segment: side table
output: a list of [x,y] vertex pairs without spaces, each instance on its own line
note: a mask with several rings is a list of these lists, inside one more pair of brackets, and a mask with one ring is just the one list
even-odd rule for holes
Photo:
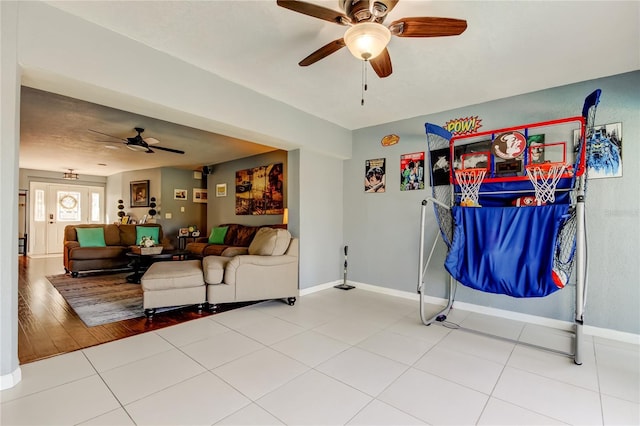
[[195,242],[196,238],[198,238],[199,237],[188,235],[179,235],[178,238],[178,249],[181,250],[185,250],[188,240],[191,240]]

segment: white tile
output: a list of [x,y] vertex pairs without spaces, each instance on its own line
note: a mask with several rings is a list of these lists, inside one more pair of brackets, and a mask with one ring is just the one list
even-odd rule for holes
[[248,425],[257,426],[282,425],[284,424],[272,415],[256,404],[252,403],[220,421],[215,425],[238,426],[244,426]]
[[296,304],[292,307],[288,307],[273,314],[277,317],[289,322],[305,328],[310,329],[326,323],[334,319],[335,316],[325,310],[319,309],[309,306]]
[[2,425],[61,425],[76,424],[109,412],[119,407],[118,403],[102,380],[96,375],[69,383],[2,404]]
[[311,367],[315,367],[322,362],[350,348],[350,346],[345,343],[313,331],[307,331],[272,345],[271,348],[278,351]]
[[518,339],[524,327],[524,323],[517,321],[476,313],[471,313],[459,324],[463,327],[498,336],[509,339]]
[[514,348],[515,344],[494,338],[484,336],[461,330],[454,330],[445,337],[437,346],[449,349],[453,351],[458,351],[480,357],[498,363],[505,364]]
[[197,376],[167,388],[130,404],[125,407],[137,425],[157,425],[161,424],[184,425],[210,425],[250,403],[248,399],[222,380],[208,371]]
[[582,388],[509,367],[506,367],[493,393],[495,397],[522,407],[527,407],[536,412],[567,423],[588,425],[595,424],[602,424],[600,397],[598,393]]
[[425,425],[428,424],[399,410],[387,404],[377,400],[374,400],[364,408],[347,424],[351,425],[372,426],[377,425],[383,426],[386,425],[390,426],[407,425]]
[[405,364],[410,365],[414,363],[427,351],[436,343],[426,340],[412,338],[385,330],[383,330],[367,338],[358,344],[357,346],[366,350]]
[[507,426],[518,425],[565,425],[566,423],[551,418],[500,400],[495,398],[490,398],[477,425],[503,425]]
[[316,371],[311,370],[261,398],[257,401],[259,405],[286,424],[291,425],[343,425],[365,406],[372,398],[338,381]]
[[[527,324],[524,328],[521,336],[520,341],[550,349],[565,353],[571,354],[575,352],[574,345],[575,345],[572,332],[550,328],[534,324]],[[581,355],[584,362],[591,362],[594,358],[592,340],[591,336],[583,335],[583,344],[581,350]]]
[[178,350],[174,349],[107,371],[101,374],[104,380],[122,404],[127,404],[195,376],[207,370]]
[[388,331],[400,334],[410,338],[424,340],[433,344],[434,344],[440,341],[452,331],[437,323],[427,326],[423,324],[419,316],[406,316],[391,324],[385,328]]
[[87,357],[97,370],[101,372],[133,362],[163,352],[173,349],[175,347],[154,333],[142,333],[142,334],[84,349],[83,351]]
[[314,331],[318,332],[351,345],[354,345],[375,333],[379,331],[381,328],[372,324],[358,320],[352,320],[346,321],[340,318],[314,328]]
[[380,395],[378,399],[428,423],[442,425],[446,424],[457,425],[475,424],[479,418],[483,408],[488,400],[488,396],[468,388],[419,370],[411,368]]
[[264,348],[217,368],[211,371],[253,400],[257,399],[280,386],[309,369],[305,365],[269,348]]
[[135,426],[135,424],[129,415],[122,407],[121,407],[117,409],[96,417],[89,420],[79,424],[82,426]]
[[437,346],[424,355],[419,361],[414,364],[415,368],[468,387],[489,395],[492,391],[504,367],[502,364],[497,363],[471,355]]
[[404,364],[392,360],[372,353],[359,348],[354,347],[332,358],[316,367],[317,370],[372,396],[376,396],[403,373],[408,367]]
[[0,399],[3,403],[15,399],[19,398],[66,383],[97,374],[95,370],[83,354],[81,350],[26,364],[21,365],[22,380],[15,387],[0,392]]
[[606,395],[602,395],[603,414],[604,418],[604,424],[609,425],[636,425],[640,424],[640,404],[616,398]]
[[159,335],[168,341],[173,345],[179,347],[215,336],[225,332],[229,331],[229,328],[209,319],[211,317],[207,317],[182,323],[155,331]]
[[547,377],[556,380],[589,389],[595,391],[599,391],[597,368],[595,362],[591,361],[590,362],[584,361],[582,365],[576,365],[572,358],[534,348],[518,345],[514,350],[508,362],[509,366]]
[[199,341],[182,347],[181,350],[189,356],[208,369],[212,369],[250,353],[264,348],[265,346],[253,340],[234,331],[229,331],[204,340]]
[[250,307],[235,309],[217,314],[208,318],[234,330],[256,323],[264,321],[273,317],[256,308]]
[[595,347],[600,385],[600,389],[601,393],[632,402],[636,403],[640,403],[640,352],[622,347],[608,345],[596,344]]
[[270,345],[305,331],[305,329],[301,327],[278,318],[272,317],[259,322],[250,324],[243,327],[239,327],[235,330],[240,333],[260,342],[266,345]]

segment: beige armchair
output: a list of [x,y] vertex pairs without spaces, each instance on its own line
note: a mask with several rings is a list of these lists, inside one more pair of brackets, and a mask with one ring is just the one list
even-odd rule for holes
[[298,254],[299,246],[297,238],[293,238],[286,229],[262,228],[255,236],[246,254],[233,257],[213,256],[204,257],[202,263],[204,280],[207,286],[207,302],[215,311],[215,304],[248,301],[255,301],[273,299],[286,299],[289,305],[293,305],[298,295]]

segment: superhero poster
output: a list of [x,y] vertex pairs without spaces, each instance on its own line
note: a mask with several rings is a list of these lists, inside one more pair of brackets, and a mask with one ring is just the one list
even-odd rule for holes
[[365,160],[365,167],[364,190],[369,193],[383,193],[386,189],[386,175],[385,158],[378,159]]
[[424,162],[425,152],[419,152],[417,153],[405,154],[400,156],[400,168],[401,172],[400,179],[401,184],[399,189],[402,191],[406,191],[424,189],[425,186],[424,181]]
[[[605,178],[622,177],[623,173],[622,166],[622,122],[594,126],[593,136],[587,141],[586,157],[587,175],[588,179]],[[579,138],[579,133],[576,129],[574,133],[574,146],[577,150]]]

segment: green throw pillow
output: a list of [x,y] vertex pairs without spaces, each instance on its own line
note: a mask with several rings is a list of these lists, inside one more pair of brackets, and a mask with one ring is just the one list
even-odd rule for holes
[[160,228],[156,226],[136,226],[136,245],[140,245],[143,237],[149,237],[154,240],[156,244],[160,244],[159,237],[159,232]]
[[101,228],[83,228],[77,227],[76,230],[77,235],[77,239],[81,247],[105,247],[106,245],[104,235],[104,229],[100,227]]
[[213,228],[208,241],[211,244],[224,244],[224,240],[227,232],[228,230],[228,226],[226,227],[219,227]]

